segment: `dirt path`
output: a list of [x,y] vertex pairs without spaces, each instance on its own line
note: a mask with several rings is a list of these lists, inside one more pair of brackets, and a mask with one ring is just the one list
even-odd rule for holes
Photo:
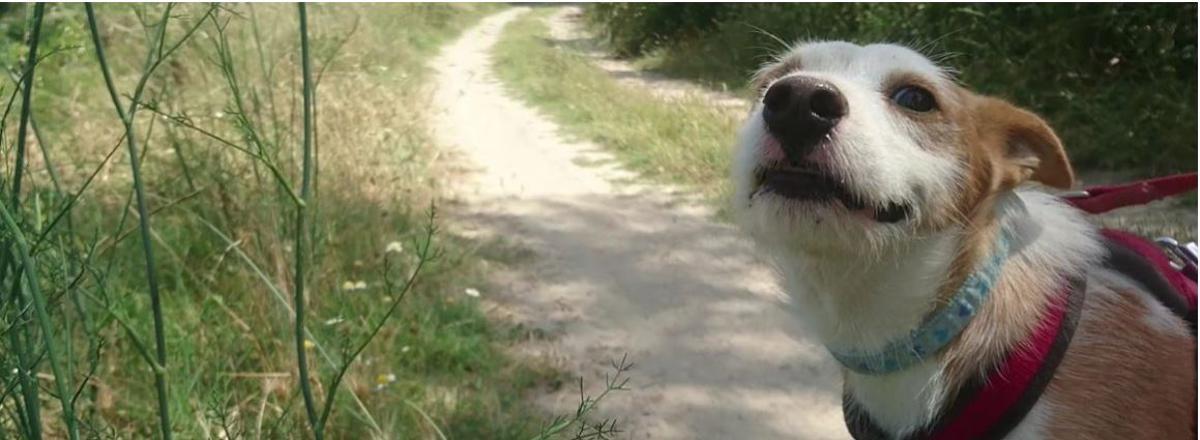
[[[492,73],[488,54],[504,24],[525,11],[515,8],[490,17],[447,48],[433,64],[438,82],[434,120],[439,141],[467,168],[456,181],[457,202],[449,207],[456,232],[485,239],[500,237],[533,255],[515,268],[498,268],[492,289],[482,296],[514,319],[553,335],[545,348],[560,358],[564,366],[593,384],[602,382],[610,361],[627,353],[634,364],[630,392],[616,394],[602,406],[601,416],[618,417],[627,438],[682,439],[783,438],[822,439],[847,437],[840,418],[839,377],[820,346],[802,336],[780,301],[774,278],[732,227],[711,220],[707,209],[687,203],[665,190],[624,183],[634,176],[613,166],[584,166],[578,164],[614,161],[594,145],[566,141],[551,122],[507,95]],[[573,410],[579,396],[570,386],[541,400],[561,412]]]
[[577,49],[591,58],[595,65],[607,72],[621,84],[642,89],[661,99],[681,99],[698,98],[734,113],[738,116],[742,116],[750,109],[750,102],[746,99],[727,92],[716,91],[682,79],[671,78],[639,69],[629,62],[615,58],[608,53],[602,50],[598,38],[584,31],[583,20],[583,8],[576,6],[567,6],[561,8],[547,19],[550,30],[550,37],[560,43]]

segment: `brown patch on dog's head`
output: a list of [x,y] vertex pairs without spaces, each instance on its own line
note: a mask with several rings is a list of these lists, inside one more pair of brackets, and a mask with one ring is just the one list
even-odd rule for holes
[[[926,129],[930,133],[935,145],[959,150],[956,154],[965,168],[961,189],[954,204],[941,214],[945,217],[956,219],[958,223],[984,222],[996,195],[1009,191],[1024,183],[1034,181],[1053,188],[1066,189],[1073,185],[1074,176],[1062,143],[1047,123],[1035,114],[997,98],[979,95],[962,88],[958,88],[943,100],[942,117],[951,128],[937,131]],[[933,224],[934,229],[940,228],[939,224]]]

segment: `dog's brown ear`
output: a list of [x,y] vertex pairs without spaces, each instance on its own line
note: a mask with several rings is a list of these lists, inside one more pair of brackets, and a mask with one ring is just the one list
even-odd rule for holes
[[999,148],[1002,184],[1009,187],[1015,186],[1027,180],[1037,181],[1054,188],[1067,189],[1073,185],[1074,179],[1073,173],[1061,141],[1047,123],[1035,114],[997,99],[985,98],[981,115],[983,124],[990,128],[995,147]]

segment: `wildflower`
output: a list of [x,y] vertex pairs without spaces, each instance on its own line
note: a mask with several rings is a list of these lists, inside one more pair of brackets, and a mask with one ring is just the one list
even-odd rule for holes
[[391,373],[381,374],[376,377],[376,383],[373,391],[381,391],[388,385],[395,382],[397,379],[396,375]]
[[315,348],[316,344],[312,341],[311,340],[305,339],[303,343],[304,347],[307,349],[311,349]]
[[332,318],[325,321],[324,320],[324,325],[329,326],[335,325],[344,322],[343,318],[339,316],[339,317]]
[[361,290],[366,289],[369,285],[364,281],[345,281],[342,285],[342,290],[346,291],[350,291]]
[[385,253],[403,253],[403,244],[397,241],[393,241],[388,243],[385,250]]
[[354,288],[355,290],[359,290],[366,289],[368,286],[366,282],[364,281],[359,281],[354,284]]
[[354,290],[355,284],[351,281],[345,281],[342,285],[342,290],[347,290],[345,291]]
[[400,349],[402,353],[406,353],[410,351],[411,347],[409,346],[404,346]]
[[475,298],[479,297],[480,293],[477,289],[473,288],[468,288],[464,290],[464,293],[468,296]]

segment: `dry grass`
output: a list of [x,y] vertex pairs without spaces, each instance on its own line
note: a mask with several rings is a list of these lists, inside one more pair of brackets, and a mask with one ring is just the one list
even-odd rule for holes
[[[313,389],[319,403],[331,392],[330,381],[346,363],[347,375],[326,432],[336,438],[386,437],[527,438],[537,427],[521,398],[522,391],[553,372],[513,362],[498,349],[513,337],[489,323],[463,290],[483,283],[473,245],[435,235],[433,256],[395,315],[356,361],[349,358],[352,348],[372,334],[419,261],[428,228],[427,210],[437,197],[438,156],[426,128],[428,99],[423,62],[445,41],[491,7],[476,5],[312,5],[309,14],[317,92],[317,163],[307,295]],[[142,166],[162,289],[172,430],[180,438],[221,437],[296,438],[308,429],[299,395],[288,302],[292,291],[293,199],[300,182],[301,104],[299,39],[294,5],[185,5],[173,9],[165,39],[171,45],[195,25],[198,29],[150,78],[133,126],[144,151]],[[51,5],[46,18],[41,52],[51,54],[39,64],[32,111],[40,136],[30,140],[21,222],[28,236],[35,237],[82,187],[80,199],[48,234],[36,268],[49,295],[56,331],[46,336],[34,330],[20,335],[66,347],[69,382],[82,390],[74,408],[83,437],[151,437],[159,431],[152,374],[138,347],[153,347],[150,305],[131,196],[130,164],[121,143],[123,128],[104,89],[80,6]],[[125,106],[141,76],[144,60],[164,5],[108,5],[97,8],[103,44]],[[11,332],[24,332],[27,313],[4,300],[0,310],[0,350],[8,351]],[[0,432],[26,437],[16,393],[0,396]],[[41,417],[46,436],[64,436],[61,408],[43,393]],[[14,167],[15,112],[2,129],[7,176]],[[24,31],[22,18],[11,9],[1,25],[10,36]],[[11,359],[4,359],[0,386],[19,389]],[[20,55],[25,45],[19,38],[4,40],[0,50]],[[50,374],[44,361],[34,371]]]

